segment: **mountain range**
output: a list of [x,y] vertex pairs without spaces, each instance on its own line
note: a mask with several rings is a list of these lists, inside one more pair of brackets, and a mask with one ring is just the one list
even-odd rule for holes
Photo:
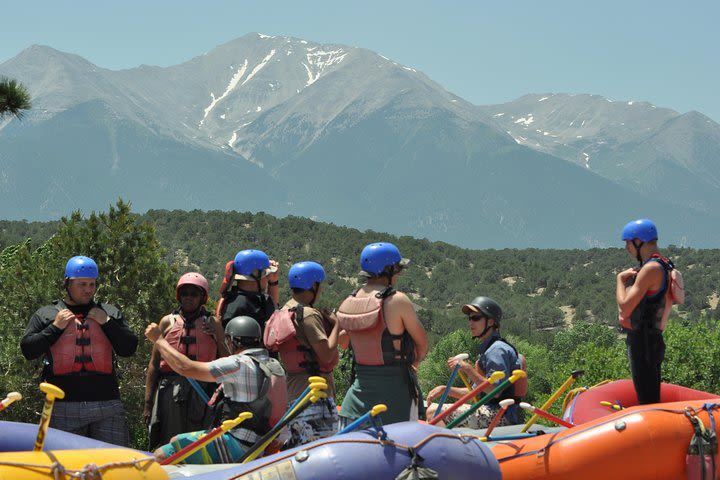
[[162,209],[263,211],[277,216],[295,215],[353,227],[440,240],[470,248],[536,247],[573,248],[619,245],[619,231],[630,218],[649,217],[658,222],[662,243],[700,247],[720,246],[720,215],[717,210],[720,186],[720,125],[695,111],[683,114],[642,102],[614,101],[600,96],[559,94],[528,95],[502,105],[476,106],[449,92],[422,73],[366,49],[317,43],[295,38],[248,34],[181,64],[165,68],[146,65],[118,72],[101,68],[80,57],[43,46],[31,46],[0,66],[0,75],[17,79],[28,88],[34,103],[22,121],[7,118],[0,123],[0,219],[52,220],[73,210],[104,210],[119,197],[132,202],[135,210]]

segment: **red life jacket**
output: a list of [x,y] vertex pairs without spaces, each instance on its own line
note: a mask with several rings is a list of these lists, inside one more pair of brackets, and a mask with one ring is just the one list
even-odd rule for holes
[[103,374],[110,374],[113,369],[113,349],[109,340],[98,323],[93,320],[87,320],[76,314],[77,319],[67,325],[60,337],[50,348],[52,360],[52,370],[54,375],[65,375],[83,372],[93,372]]
[[[171,346],[192,360],[203,362],[208,362],[217,359],[217,345],[216,340],[199,326],[197,322],[209,322],[209,316],[208,312],[204,312],[189,326],[181,314],[174,314],[170,315],[172,324],[165,334],[165,338]],[[169,364],[162,358],[159,367],[161,372],[166,373],[174,372]]]
[[320,361],[311,346],[303,346],[297,338],[298,331],[304,320],[304,308],[301,304],[293,308],[276,310],[266,324],[264,332],[264,344],[270,351],[279,352],[281,362],[287,373],[293,374],[306,373],[311,375],[319,373],[331,373],[339,361],[339,354],[336,349],[331,361],[325,363]]
[[[400,335],[393,335],[388,331],[384,318],[383,308],[384,300],[396,292],[392,287],[388,287],[376,294],[365,297],[356,297],[357,291],[354,292],[343,301],[336,314],[341,328],[346,331],[350,339],[355,363],[370,366],[391,365],[400,362],[411,362],[414,354],[414,346],[407,331]],[[401,340],[401,346],[399,350],[394,347],[394,340]]]

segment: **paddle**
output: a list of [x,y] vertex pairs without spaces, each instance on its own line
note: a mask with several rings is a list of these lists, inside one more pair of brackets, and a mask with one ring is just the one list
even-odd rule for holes
[[496,383],[505,377],[505,373],[501,371],[495,371],[487,379],[453,404],[445,411],[431,419],[428,424],[434,425],[445,418],[466,402],[491,384],[495,384]]
[[45,401],[42,412],[39,428],[34,447],[34,451],[42,451],[45,439],[49,426],[55,399],[63,399],[65,395],[64,391],[58,387],[49,383],[42,382],[39,387],[41,391],[45,393]]
[[199,396],[206,404],[210,404],[210,399],[208,395],[196,380],[193,379],[188,377],[185,377],[189,383]]
[[465,360],[470,356],[466,353],[461,353],[452,358],[457,362],[454,367],[451,373],[447,383],[446,387],[441,396],[436,410],[433,418],[438,416],[441,412],[448,395],[458,373],[461,367],[461,362]]
[[326,383],[326,379],[324,377],[316,376],[310,376],[308,379],[308,385],[305,389],[290,405],[279,421],[282,421],[293,409],[310,391],[310,385],[316,383]]
[[[551,396],[540,408],[544,411],[547,411],[555,402],[584,372],[584,370],[577,370],[572,372],[570,376]],[[522,433],[527,432],[532,425],[539,419],[539,415],[533,415],[525,424],[521,430]]]
[[22,395],[18,392],[11,392],[7,394],[6,398],[1,401],[0,404],[0,411],[4,410],[6,408],[11,404],[14,402],[22,399]]
[[[472,390],[472,385],[467,377],[464,372],[460,371],[459,372],[459,376],[461,380],[465,386],[468,390]],[[475,402],[477,401],[477,397],[473,396],[471,401]]]
[[387,411],[387,406],[383,404],[379,404],[374,406],[371,410],[361,416],[343,429],[334,435],[339,435],[353,431],[357,429],[361,426],[366,422],[370,421],[371,418],[375,417],[381,413]]
[[494,429],[497,426],[509,407],[515,403],[515,399],[505,399],[501,401],[500,400],[499,404],[501,408],[494,417],[485,432],[485,437],[489,437],[491,433]]
[[522,370],[514,370],[509,378],[503,381],[494,389],[474,404],[465,412],[446,426],[450,429],[456,426],[477,410],[481,406],[485,404],[497,396],[501,392],[516,382],[518,379],[526,377],[526,372]]
[[534,415],[542,417],[564,427],[571,428],[575,425],[562,419],[548,412],[533,406],[525,402],[521,402],[519,405],[521,409],[527,410],[534,414]]
[[327,394],[323,390],[327,389],[327,383],[314,382],[310,386],[310,392],[293,408],[285,415],[283,419],[279,422],[268,432],[264,435],[251,447],[243,455],[237,463],[246,463],[254,459],[261,454],[264,450],[277,436],[285,426],[302,412],[306,407],[322,398],[327,398]]

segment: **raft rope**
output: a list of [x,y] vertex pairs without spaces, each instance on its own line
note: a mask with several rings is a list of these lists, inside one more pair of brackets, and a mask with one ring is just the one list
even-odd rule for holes
[[91,463],[84,466],[81,470],[66,469],[58,460],[50,464],[38,464],[19,462],[0,461],[0,466],[7,466],[39,470],[47,469],[54,480],[64,480],[68,478],[82,480],[102,480],[103,476],[103,472],[116,468],[128,467],[133,466],[138,467],[140,464],[148,462],[155,462],[155,457],[145,457],[140,459],[118,462],[113,462],[101,465]]
[[[584,392],[603,385],[607,384],[611,382],[611,380],[604,380],[590,387],[587,386],[575,388],[569,391],[564,398],[562,406],[562,412],[568,411],[568,416],[568,420],[572,422],[572,415],[574,411],[575,404],[580,394]],[[568,406],[570,406],[569,410],[568,410]]]
[[[564,432],[570,431],[571,433],[559,439],[552,439],[542,448],[517,454],[502,458],[497,458],[498,462],[501,463],[530,455],[543,456],[550,447],[580,434],[607,424],[616,422],[621,418],[643,412],[648,412],[655,411],[685,415],[691,414],[694,415],[698,412],[690,406],[684,409],[678,410],[659,408],[650,408],[635,410],[631,412],[620,414],[602,422],[588,427],[582,428],[579,426],[574,427],[570,430]],[[704,404],[700,410],[706,410],[711,417],[712,415],[712,410],[720,409],[720,404],[714,403],[712,404]],[[557,432],[549,435],[555,437],[562,432]]]
[[[379,438],[373,439],[343,439],[336,437],[329,437],[325,440],[315,442],[303,451],[309,451],[320,447],[326,445],[350,443],[355,444],[361,443],[366,444],[378,444],[382,446],[391,446],[401,450],[405,450],[411,458],[413,452],[417,453],[420,448],[434,438],[447,438],[456,439],[464,443],[468,443],[472,440],[477,440],[479,437],[467,434],[454,434],[442,432],[435,432],[425,437],[414,445],[410,446],[398,443],[391,440]],[[297,452],[282,455],[278,454],[274,455],[272,459],[260,463],[252,469],[248,470],[229,478],[228,480],[234,480],[245,476],[270,465],[295,456]]]

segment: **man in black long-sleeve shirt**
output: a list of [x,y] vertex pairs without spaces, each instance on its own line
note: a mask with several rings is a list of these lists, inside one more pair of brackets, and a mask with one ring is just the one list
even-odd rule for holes
[[28,361],[43,356],[43,381],[56,385],[66,393],[64,399],[56,402],[51,423],[52,427],[122,446],[129,446],[129,432],[124,408],[120,400],[117,375],[114,366],[114,353],[123,356],[133,356],[137,347],[138,338],[129,328],[121,312],[113,305],[94,302],[98,269],[92,258],[77,256],[68,260],[65,271],[65,297],[39,309],[31,317],[21,342],[21,350]]

